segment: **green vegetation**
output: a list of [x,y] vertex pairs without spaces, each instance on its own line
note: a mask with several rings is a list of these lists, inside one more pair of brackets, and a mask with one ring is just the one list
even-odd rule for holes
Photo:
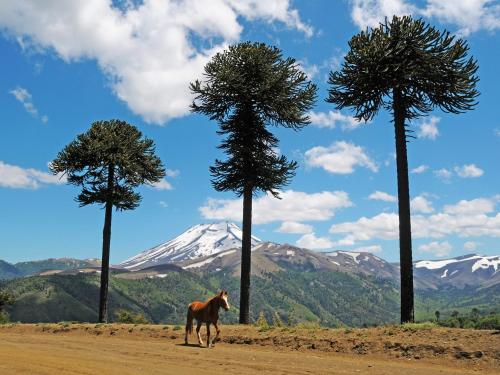
[[358,120],[371,121],[383,107],[391,112],[395,130],[398,197],[401,280],[401,323],[414,321],[414,298],[409,186],[407,151],[407,140],[410,122],[438,108],[450,113],[459,113],[473,109],[478,92],[475,87],[479,79],[475,74],[478,68],[477,61],[467,56],[469,48],[464,39],[457,39],[448,32],[442,32],[427,24],[422,20],[413,20],[411,16],[395,17],[390,20],[386,19],[385,23],[376,28],[363,31],[352,37],[349,43],[350,50],[346,55],[340,71],[330,73],[329,81],[330,87],[327,101],[336,105],[336,109],[352,108]]
[[14,304],[15,300],[13,294],[7,291],[1,291],[0,289],[0,324],[4,324],[9,322],[9,315],[4,311],[7,306],[10,305]]
[[129,312],[131,311],[123,310],[118,310],[115,315],[116,315],[116,320],[114,320],[118,323],[131,324],[148,324],[150,323],[148,319],[141,313],[136,314]]
[[82,206],[93,204],[99,204],[105,208],[105,217],[103,233],[102,252],[101,278],[99,300],[99,321],[104,323],[107,319],[107,311],[112,210],[132,210],[139,206],[141,197],[134,189],[143,184],[152,184],[161,180],[166,175],[160,159],[155,154],[155,146],[152,140],[142,136],[141,132],[134,126],[119,120],[95,121],[88,131],[80,135],[65,147],[50,164],[51,171],[55,174],[65,173],[69,184],[80,186],[82,190],[75,200]]
[[309,123],[307,113],[313,106],[316,96],[317,87],[308,80],[294,58],[283,58],[282,53],[278,48],[261,43],[246,42],[235,45],[218,54],[205,66],[203,83],[197,80],[189,86],[196,97],[191,111],[206,115],[220,124],[218,134],[226,137],[219,147],[229,158],[225,161],[216,160],[215,165],[210,168],[214,188],[218,191],[233,191],[239,196],[243,196],[243,227],[240,290],[240,312],[239,323],[250,324],[251,229],[252,225],[252,197],[260,192],[269,193],[278,198],[278,190],[288,184],[294,175],[298,164],[294,161],[289,162],[284,155],[278,155],[275,151],[279,144],[278,138],[268,130],[269,126],[280,126],[298,131]]

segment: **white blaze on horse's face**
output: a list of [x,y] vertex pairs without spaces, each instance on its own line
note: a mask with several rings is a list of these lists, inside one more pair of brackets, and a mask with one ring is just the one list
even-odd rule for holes
[[228,302],[227,295],[222,295],[221,297],[224,303],[224,304],[223,308],[227,311],[228,311],[230,307]]

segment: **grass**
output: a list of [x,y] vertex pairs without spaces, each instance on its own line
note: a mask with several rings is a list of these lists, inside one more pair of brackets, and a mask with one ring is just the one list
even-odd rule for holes
[[405,323],[401,325],[401,329],[404,331],[414,331],[425,330],[429,330],[433,328],[437,328],[438,326],[436,323],[432,322],[421,322],[419,323]]

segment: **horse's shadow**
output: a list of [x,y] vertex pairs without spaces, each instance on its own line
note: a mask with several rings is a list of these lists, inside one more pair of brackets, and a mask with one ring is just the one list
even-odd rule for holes
[[178,343],[180,344],[176,344],[176,346],[183,347],[200,348],[206,348],[206,346],[200,346],[199,344],[195,344],[187,343],[189,344],[183,343]]

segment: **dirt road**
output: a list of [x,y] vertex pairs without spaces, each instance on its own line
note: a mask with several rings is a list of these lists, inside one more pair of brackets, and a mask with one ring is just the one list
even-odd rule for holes
[[[17,374],[43,375],[66,374],[177,374],[304,374],[403,374],[408,375],[427,374],[499,374],[500,356],[499,335],[489,331],[479,331],[433,330],[424,333],[414,332],[408,335],[414,348],[410,355],[400,355],[409,351],[401,332],[396,329],[390,336],[397,341],[395,346],[382,343],[384,350],[380,351],[371,343],[377,341],[378,329],[346,331],[342,330],[292,331],[276,330],[261,332],[251,327],[223,327],[224,342],[219,343],[211,349],[183,345],[182,331],[169,326],[95,325],[24,325],[0,326],[0,375]],[[434,344],[428,344],[429,356],[418,350],[420,341],[425,339],[425,334],[433,338],[429,342],[444,341],[437,351],[431,348]],[[330,343],[329,349],[322,346],[327,337]],[[369,350],[359,351],[363,342]],[[402,346],[404,351],[394,350]]]

